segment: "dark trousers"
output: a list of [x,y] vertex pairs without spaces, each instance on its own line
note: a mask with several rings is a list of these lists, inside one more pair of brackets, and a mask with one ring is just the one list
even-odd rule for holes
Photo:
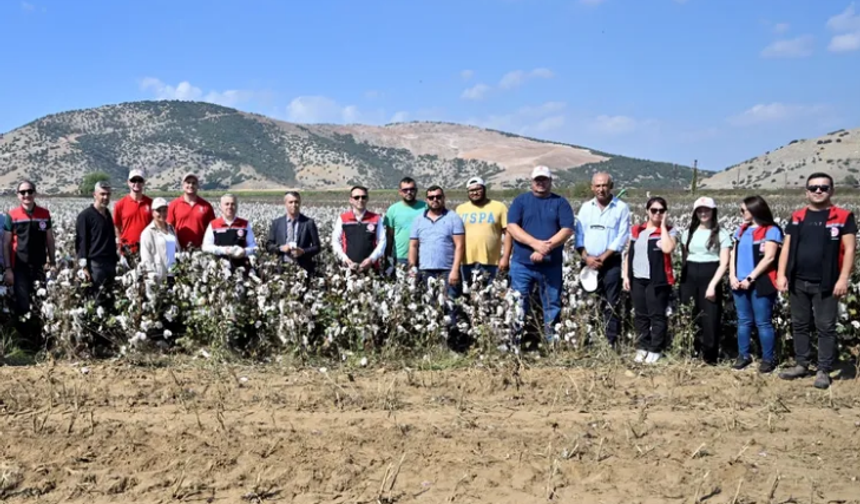
[[598,280],[598,288],[596,292],[600,299],[602,313],[603,317],[605,334],[610,344],[615,344],[620,332],[620,311],[619,301],[622,288],[622,283],[621,256],[615,255],[609,259],[599,271]]
[[91,277],[92,283],[87,292],[88,295],[96,301],[96,305],[106,308],[112,307],[113,301],[112,292],[114,283],[116,276],[116,269],[117,263],[113,260],[102,261],[102,260],[93,259],[89,260],[88,267]]
[[717,301],[710,301],[705,297],[710,283],[719,266],[719,262],[710,262],[704,263],[688,262],[685,266],[682,282],[680,286],[680,301],[684,304],[692,304],[692,314],[697,326],[697,332],[695,344],[697,352],[701,354],[704,361],[710,364],[714,364],[718,361],[721,329],[723,290],[723,281],[718,282],[715,292]]
[[837,332],[838,300],[832,295],[832,291],[822,292],[819,283],[812,283],[801,280],[794,280],[790,285],[790,310],[792,321],[792,333],[797,364],[803,366],[810,366],[812,352],[810,330],[813,319],[818,335],[818,369],[829,373],[834,365],[836,356]]
[[635,312],[634,323],[637,333],[637,340],[636,345],[637,349],[658,353],[663,351],[665,345],[668,326],[666,312],[672,287],[668,285],[657,285],[647,279],[638,279],[634,278],[631,282],[631,295]]
[[13,268],[14,280],[13,290],[14,294],[13,308],[17,319],[15,325],[16,330],[21,339],[20,344],[23,349],[36,351],[42,344],[41,326],[39,317],[31,317],[26,320],[20,318],[30,312],[32,299],[35,292],[35,285],[37,281],[44,287],[46,278],[43,266],[30,266],[26,264],[16,263]]

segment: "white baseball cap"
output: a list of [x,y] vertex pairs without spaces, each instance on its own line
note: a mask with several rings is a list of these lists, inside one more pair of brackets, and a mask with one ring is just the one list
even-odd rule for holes
[[472,188],[472,186],[479,185],[484,187],[486,186],[485,182],[482,178],[478,177],[474,177],[469,179],[466,185],[468,190]]
[[193,172],[188,172],[183,175],[182,182],[184,182],[189,178],[195,178],[198,182],[199,184],[200,178]]
[[588,292],[593,292],[597,290],[598,286],[598,278],[599,272],[596,270],[589,267],[584,267],[580,270],[579,279],[581,284],[584,290]]
[[127,180],[132,180],[132,179],[137,177],[141,178],[145,180],[146,178],[144,171],[139,169],[133,169],[129,172]]
[[153,200],[151,207],[152,210],[156,210],[160,208],[169,206],[167,201],[163,198],[162,197],[158,197]]
[[694,202],[693,206],[694,210],[703,207],[714,209],[717,207],[715,202],[712,198],[703,196],[699,198]]
[[546,177],[552,179],[552,175],[550,169],[545,166],[536,166],[532,171],[531,175],[531,179],[533,180],[539,177]]

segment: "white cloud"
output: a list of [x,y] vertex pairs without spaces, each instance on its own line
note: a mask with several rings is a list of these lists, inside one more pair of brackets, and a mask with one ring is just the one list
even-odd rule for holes
[[390,123],[394,123],[405,122],[408,120],[409,114],[407,111],[398,111],[393,115],[389,121]]
[[845,52],[854,51],[860,49],[860,31],[856,32],[834,36],[828,46],[828,50],[832,52]]
[[827,24],[827,28],[838,33],[860,30],[860,15],[855,13],[855,4],[853,1],[843,12],[828,19]]
[[560,111],[566,108],[567,103],[558,101],[552,101],[536,106],[529,106],[523,107],[517,112],[521,115],[526,116],[535,116],[540,117]]
[[479,83],[474,86],[463,91],[461,95],[461,99],[472,100],[482,100],[484,96],[491,88],[483,83]]
[[635,119],[631,117],[622,115],[611,116],[607,115],[600,115],[593,119],[590,125],[590,129],[598,133],[606,135],[619,135],[631,133],[639,127],[639,122]]
[[790,29],[790,24],[788,23],[778,23],[773,26],[773,32],[777,34],[783,34],[789,31]]
[[503,89],[512,89],[521,86],[528,80],[535,78],[550,79],[555,75],[550,69],[544,68],[537,68],[529,72],[526,72],[522,70],[517,70],[509,72],[503,76],[499,83],[499,87]]
[[228,90],[221,92],[214,90],[204,94],[203,90],[184,80],[175,86],[169,85],[154,77],[146,77],[140,81],[140,89],[151,94],[158,100],[171,100],[204,101],[230,107],[252,100],[255,96],[256,92],[245,90]]
[[731,125],[739,127],[744,127],[783,121],[816,115],[820,114],[826,110],[826,107],[822,105],[809,105],[787,104],[776,102],[768,104],[758,104],[737,115],[731,117],[727,120]]
[[555,116],[547,117],[539,122],[534,126],[534,130],[539,133],[543,133],[554,130],[558,129],[564,126],[565,122],[565,117],[561,115],[557,115]]
[[832,52],[847,52],[860,49],[860,15],[855,13],[855,4],[853,1],[843,12],[830,18],[827,22],[827,28],[836,33],[832,38],[828,46],[828,50]]
[[805,35],[795,38],[778,40],[769,45],[761,51],[761,56],[767,58],[798,58],[810,56],[813,51],[813,44],[814,38],[810,35]]
[[334,100],[323,96],[300,96],[293,99],[287,107],[287,116],[289,121],[301,123],[310,123],[337,122],[343,118],[343,111]]
[[468,81],[473,77],[475,72],[473,70],[465,69],[460,72],[460,76],[464,81]]

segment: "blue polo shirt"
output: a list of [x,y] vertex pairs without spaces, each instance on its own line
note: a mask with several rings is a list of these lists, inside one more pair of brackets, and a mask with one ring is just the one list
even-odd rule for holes
[[424,270],[449,270],[453,267],[455,248],[453,237],[457,235],[466,235],[462,220],[455,212],[446,209],[441,217],[434,221],[429,218],[427,210],[421,215],[414,218],[412,225],[410,240],[418,240],[419,248],[419,269]]
[[[508,224],[518,224],[526,233],[539,240],[548,240],[563,228],[574,229],[574,218],[572,209],[567,199],[555,194],[551,194],[547,197],[541,198],[530,192],[517,196],[511,204],[508,214]],[[521,264],[532,266],[531,256],[533,249],[514,240],[514,246],[512,259]],[[563,261],[562,246],[554,249],[541,265],[560,266]]]

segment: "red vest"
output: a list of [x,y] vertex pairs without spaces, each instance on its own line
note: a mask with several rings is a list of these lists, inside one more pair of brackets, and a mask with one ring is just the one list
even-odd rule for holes
[[383,225],[382,216],[367,210],[359,222],[352,211],[348,211],[340,215],[342,226],[342,234],[341,239],[344,253],[355,263],[360,263],[369,257],[377,245],[377,231],[379,227]]
[[[833,205],[829,211],[825,226],[821,228],[821,235],[819,239],[825,243],[824,252],[821,263],[823,269],[821,287],[824,292],[833,288],[840,274],[845,252],[845,248],[842,242],[842,229],[851,214],[850,211]],[[803,225],[808,208],[804,207],[803,209],[796,211],[792,214],[792,224],[793,232],[788,233],[791,237],[789,252],[789,261],[786,273],[790,283],[794,280],[792,276],[795,268],[800,236],[800,229]]]
[[[777,275],[779,250],[776,255],[775,259],[764,275],[762,275],[755,279],[754,287],[759,295],[766,296],[776,292],[776,279]],[[777,226],[759,226],[753,232],[753,242],[752,251],[754,262],[754,268],[757,267],[764,256],[767,232],[773,227],[782,230]],[[735,246],[735,266],[737,267],[738,258],[741,253],[748,253],[739,248],[740,239],[744,233],[751,225],[750,223],[744,223],[740,228]],[[745,279],[739,279],[741,282]]]
[[[674,275],[671,254],[663,253],[658,244],[661,238],[660,229],[656,228],[657,233],[652,233],[649,238],[649,242],[655,242],[653,246],[649,243],[648,254],[650,269],[650,280],[658,285],[674,285]],[[647,223],[632,226],[631,231],[631,236],[633,241],[637,240],[641,232],[647,228]],[[631,245],[628,253],[629,257],[628,262],[628,278],[633,279],[633,267],[634,251],[635,247]],[[669,231],[673,228],[668,227]]]
[[239,246],[245,248],[247,245],[247,232],[249,225],[249,221],[237,217],[229,226],[225,221],[223,217],[219,217],[211,222],[215,245],[222,246]]

